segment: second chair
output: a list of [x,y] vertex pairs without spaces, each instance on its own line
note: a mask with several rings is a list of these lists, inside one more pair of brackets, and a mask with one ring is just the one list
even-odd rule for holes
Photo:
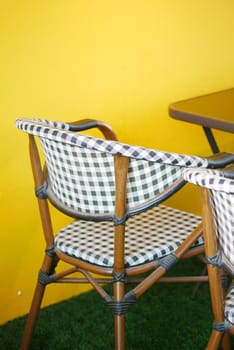
[[234,284],[232,281],[227,289],[228,284],[234,276],[234,168],[230,167],[225,170],[190,169],[184,170],[184,176],[185,180],[201,187],[202,191],[203,222],[204,230],[204,242],[206,257],[208,264],[208,270],[211,300],[214,319],[213,324],[213,328],[207,346],[207,350],[217,350],[222,341],[222,349],[231,350],[232,348],[228,334],[230,333],[234,334]]

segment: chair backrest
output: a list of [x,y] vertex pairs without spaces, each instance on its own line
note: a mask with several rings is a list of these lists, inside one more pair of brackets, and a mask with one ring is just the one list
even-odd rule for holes
[[217,242],[217,249],[216,260],[219,265],[224,267],[234,275],[234,180],[224,177],[222,171],[203,169],[185,169],[183,175],[185,180],[192,183],[200,186],[207,191],[210,209],[209,211],[212,218],[212,224],[215,234]]
[[199,157],[159,151],[126,144],[115,141],[101,139],[70,131],[70,124],[34,119],[18,119],[15,126],[31,135],[39,137],[44,153],[48,176],[44,190],[52,202],[63,211],[75,217],[80,217],[97,220],[111,220],[114,216],[116,196],[116,172],[121,171],[115,163],[115,159],[125,157],[129,159],[126,183],[126,209],[128,217],[142,211],[164,200],[181,187],[185,183],[181,176],[183,167],[207,167],[207,160]]

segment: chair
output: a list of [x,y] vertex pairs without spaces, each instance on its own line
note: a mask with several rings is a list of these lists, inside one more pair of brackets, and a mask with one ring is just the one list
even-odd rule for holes
[[[178,191],[185,183],[182,177],[183,167],[206,167],[224,166],[234,159],[233,155],[224,154],[209,159],[166,152],[120,143],[112,129],[102,122],[87,120],[74,123],[66,123],[24,118],[16,121],[16,127],[28,134],[31,162],[46,246],[45,254],[40,271],[21,346],[24,350],[29,348],[46,285],[54,283],[90,283],[105,301],[114,314],[115,332],[115,349],[124,349],[124,315],[146,290],[157,281],[163,281],[163,277],[168,270],[181,259],[201,254],[203,250],[203,244],[201,218],[192,214],[168,207],[161,203]],[[48,201],[61,212],[66,214],[75,220],[54,235]],[[206,276],[183,276],[181,277],[164,277],[166,282],[208,281]],[[92,128],[98,128],[107,139],[90,136],[80,132]],[[61,259],[72,266],[65,271],[56,272],[56,267]],[[39,138],[43,152],[46,166],[42,168],[36,138]],[[113,296],[108,294],[102,285],[113,284]],[[125,285],[134,282],[133,288],[126,292]],[[79,272],[83,278],[72,275]]]
[[[229,279],[234,278],[234,168],[230,167],[225,170],[193,169],[186,169],[183,175],[185,180],[192,183],[200,186],[202,190],[202,198],[205,252],[208,265],[208,272],[212,307],[214,320],[213,327],[206,349],[211,350],[217,350],[222,341],[222,349],[231,349],[229,334],[234,334],[234,280],[230,284],[228,289],[226,285]],[[226,274],[230,276],[228,280]]]

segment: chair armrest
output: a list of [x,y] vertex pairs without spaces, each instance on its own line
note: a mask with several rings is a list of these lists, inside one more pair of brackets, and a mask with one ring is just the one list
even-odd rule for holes
[[82,119],[84,120],[80,120],[73,122],[68,123],[71,131],[77,132],[78,131],[83,131],[95,128],[99,129],[102,133],[106,139],[117,141],[118,141],[118,139],[113,129],[107,124],[101,121],[96,120],[92,119]]
[[234,166],[230,166],[220,170],[221,176],[226,177],[224,178],[234,179]]
[[226,166],[234,163],[234,154],[232,153],[221,152],[216,154],[215,154],[209,157],[207,157],[208,163],[208,168],[221,168],[226,167]]

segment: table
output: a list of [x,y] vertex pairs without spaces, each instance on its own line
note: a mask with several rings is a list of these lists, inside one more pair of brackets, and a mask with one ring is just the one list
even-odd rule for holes
[[190,123],[197,124],[202,126],[212,150],[215,153],[219,152],[219,149],[211,129],[216,129],[231,133],[234,133],[234,87],[226,90],[216,92],[188,99],[181,101],[175,102],[169,105],[169,114],[172,118]]

